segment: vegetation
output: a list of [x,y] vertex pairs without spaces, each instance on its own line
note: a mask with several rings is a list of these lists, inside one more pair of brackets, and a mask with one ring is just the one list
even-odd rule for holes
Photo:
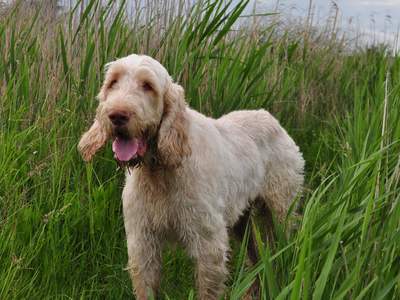
[[[244,264],[244,245],[233,244],[231,275],[227,290],[227,299],[239,299],[257,276],[261,279],[261,299],[399,299],[400,292],[400,57],[380,47],[349,51],[335,33],[323,39],[316,32],[295,34],[289,30],[278,30],[273,22],[257,23],[255,16],[247,17],[248,27],[241,13],[248,2],[200,1],[191,8],[182,2],[173,6],[176,1],[148,2],[149,7],[127,14],[123,2],[111,1],[104,5],[99,1],[92,0],[84,7],[80,0],[72,10],[50,13],[41,5],[30,6],[20,1],[0,11],[0,299],[128,299],[131,295],[131,283],[124,267],[127,260],[120,196],[123,177],[114,160],[109,146],[90,164],[84,164],[75,149],[80,135],[90,124],[97,104],[95,98],[102,80],[104,63],[131,53],[145,53],[159,59],[186,91],[186,98],[192,107],[215,117],[235,109],[266,108],[276,116],[301,147],[307,163],[305,192],[300,200],[299,218],[288,217],[288,223],[298,223],[297,228],[284,235],[285,225],[277,224],[275,243],[270,244],[259,241],[261,260],[253,269]],[[193,266],[182,250],[166,250],[162,291],[166,299],[194,298]]]

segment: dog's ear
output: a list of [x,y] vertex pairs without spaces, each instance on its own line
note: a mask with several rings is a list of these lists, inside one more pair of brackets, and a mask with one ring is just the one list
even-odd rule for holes
[[89,130],[83,134],[78,145],[78,149],[82,156],[85,161],[90,161],[95,153],[107,142],[108,136],[106,131],[101,125],[99,121],[95,120]]
[[164,110],[158,137],[157,149],[159,158],[161,163],[162,164],[169,167],[175,167],[179,166],[183,158],[191,154],[191,149],[188,140],[188,121],[186,113],[186,104],[184,98],[184,90],[180,85],[170,82],[167,87],[164,97]]

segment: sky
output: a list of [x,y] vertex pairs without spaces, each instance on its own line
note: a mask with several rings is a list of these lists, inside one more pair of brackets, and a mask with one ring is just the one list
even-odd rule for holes
[[[341,21],[341,28],[346,31],[356,31],[362,33],[362,37],[367,43],[380,42],[386,42],[394,45],[400,28],[400,0],[312,0],[312,6],[316,15],[316,22],[324,23],[332,10],[335,2],[339,10],[339,14]],[[291,16],[307,16],[308,8],[311,0],[253,0],[251,5],[256,5],[257,11],[270,10],[278,7],[278,11],[284,15]],[[396,44],[398,50],[400,45]]]
[[[308,10],[311,1],[313,9],[315,13],[314,24],[318,24],[325,25],[335,3],[339,9],[340,27],[348,36],[361,35],[361,39],[367,43],[384,42],[396,47],[397,51],[400,51],[400,43],[397,38],[400,30],[400,0],[250,0],[248,8],[249,12],[256,5],[257,12],[270,12],[276,9],[285,17],[306,17]],[[61,3],[75,3],[76,0],[57,0]],[[127,3],[133,3],[133,0],[127,0]],[[0,0],[1,1],[9,2],[11,0]],[[188,0],[186,1],[196,2],[196,0]],[[84,0],[86,4],[90,0]],[[141,1],[146,2],[147,0],[134,0]]]

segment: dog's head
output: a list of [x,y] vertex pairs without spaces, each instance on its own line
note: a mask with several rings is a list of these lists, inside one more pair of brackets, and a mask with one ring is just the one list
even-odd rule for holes
[[166,166],[175,167],[179,165],[182,159],[190,153],[187,131],[186,104],[184,100],[184,92],[182,87],[174,83],[165,68],[157,61],[147,56],[133,54],[107,64],[105,79],[98,96],[99,104],[97,109],[95,121],[89,130],[83,134],[78,146],[84,160],[89,161],[93,156],[108,140],[112,140],[112,148],[116,159],[121,162],[128,163],[135,163],[139,160],[143,161],[146,156],[151,156],[156,159],[158,164]]

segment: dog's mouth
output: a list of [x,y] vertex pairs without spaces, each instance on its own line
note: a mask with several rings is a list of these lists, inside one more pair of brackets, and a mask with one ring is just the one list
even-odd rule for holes
[[119,137],[116,137],[112,145],[112,151],[113,149],[115,159],[122,162],[128,162],[135,159],[139,156],[139,157],[143,157],[147,149],[147,144],[143,139],[139,138],[133,138],[127,139]]
[[141,161],[146,152],[147,148],[147,141],[143,138],[138,138],[130,136],[126,130],[119,130],[115,132],[115,137],[112,144],[112,149],[114,153],[114,157],[122,166],[128,165],[132,165],[134,166]]

